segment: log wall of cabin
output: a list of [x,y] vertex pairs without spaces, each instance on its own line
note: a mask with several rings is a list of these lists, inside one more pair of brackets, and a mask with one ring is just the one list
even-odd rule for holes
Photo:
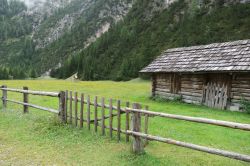
[[182,74],[181,77],[181,89],[179,93],[182,95],[182,99],[184,102],[197,104],[201,104],[202,102],[203,90],[203,86],[206,80],[205,78],[206,78],[204,74]]
[[173,78],[173,74],[164,73],[160,74],[161,73],[154,75],[154,81],[152,89],[154,92],[155,93],[151,92],[156,96],[158,96],[169,99],[173,99],[177,96],[179,96],[178,94],[174,94],[171,89],[173,88],[173,84],[172,86],[171,83]]
[[250,73],[246,73],[240,74],[242,73],[235,73],[237,74],[233,74],[232,79],[231,91],[230,95],[232,103],[234,104],[238,104],[240,103],[242,98],[246,99],[246,100],[250,101]]
[[178,96],[181,96],[184,102],[198,104],[202,104],[203,92],[203,86],[209,82],[216,83],[222,85],[227,85],[228,88],[229,106],[240,106],[241,100],[243,98],[250,101],[250,73],[244,73],[246,74],[238,73],[234,73],[232,74],[228,73],[220,74],[216,73],[196,74],[181,74],[177,80],[179,80],[179,87],[178,92],[174,90],[173,92],[173,87],[178,87],[178,85],[173,86],[173,74],[169,73],[158,73],[153,75],[152,80],[152,96],[159,96],[164,98],[173,99]]

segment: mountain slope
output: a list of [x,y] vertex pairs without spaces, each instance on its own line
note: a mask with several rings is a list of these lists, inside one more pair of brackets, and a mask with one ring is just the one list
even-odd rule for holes
[[93,42],[109,29],[111,25],[117,22],[127,14],[132,5],[132,0],[109,0],[105,1],[101,0],[56,0],[52,1],[46,0],[24,0],[29,6],[25,6],[22,2],[15,0],[0,0],[0,12],[4,14],[0,19],[0,68],[4,68],[4,71],[11,71],[10,67],[13,66],[23,73],[22,76],[30,76],[37,72],[40,74],[56,66],[64,61],[68,57],[73,55],[86,47]]
[[105,32],[109,29],[110,26],[118,21],[124,17],[127,13],[131,6],[132,1],[128,0],[110,0],[106,1],[100,0],[84,0],[86,1],[78,0],[74,0],[71,4],[55,15],[46,20],[40,27],[39,31],[34,35],[34,38],[38,44],[37,43],[37,47],[36,56],[31,60],[37,65],[38,63],[41,67],[40,71],[42,72],[57,65],[59,62],[63,62],[67,57],[76,54],[83,49],[93,42]]
[[229,0],[152,0],[148,1],[142,0],[51,0],[23,0],[27,5],[17,0],[0,0],[0,79],[16,79],[28,77],[35,77],[53,69],[50,75],[60,78],[66,78],[78,72],[80,78],[84,80],[100,80],[104,79],[121,80],[127,80],[133,78],[138,77],[138,71],[149,63],[164,50],[168,48],[227,41],[250,38],[250,7],[249,0],[239,0],[235,1]]
[[128,14],[124,19],[112,28],[94,43],[84,50],[78,55],[67,60],[61,68],[52,71],[52,76],[60,78],[65,78],[77,72],[82,80],[99,80],[103,79],[126,80],[133,78],[138,77],[138,71],[148,64],[158,55],[164,50],[168,48],[203,44],[250,38],[250,3],[243,4],[229,1],[198,1],[193,0],[187,1],[181,0],[173,4],[168,8],[160,7],[161,10],[153,10],[159,6],[163,6],[165,1],[158,0],[157,3],[152,4],[152,1],[137,0]]
[[[21,78],[26,77],[24,73],[20,68],[25,65],[30,57],[33,50],[32,42],[28,35],[32,32],[32,21],[30,17],[22,14],[23,12],[27,11],[27,7],[22,3],[18,1],[14,1],[0,0],[0,79],[8,79],[10,75],[16,78]],[[9,69],[6,68],[11,66],[11,68]],[[20,61],[21,56],[23,60]]]

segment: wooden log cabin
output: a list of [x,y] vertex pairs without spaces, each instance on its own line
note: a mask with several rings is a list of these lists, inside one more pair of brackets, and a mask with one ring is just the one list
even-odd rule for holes
[[206,45],[188,47],[169,49],[164,52],[150,64],[139,72],[144,73],[150,73],[152,76],[152,96],[158,96],[169,99],[173,99],[178,98],[187,103],[202,104],[212,107],[222,109],[229,109],[233,111],[240,111],[242,100],[246,101],[250,101],[250,40],[242,40],[223,43],[217,43]]

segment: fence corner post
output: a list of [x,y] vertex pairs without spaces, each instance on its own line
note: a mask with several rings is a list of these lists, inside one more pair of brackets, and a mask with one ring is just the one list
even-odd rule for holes
[[[3,89],[2,92],[2,100],[3,106],[3,110],[6,111],[7,105],[7,90],[5,90]],[[4,88],[8,88],[6,87],[8,86],[4,85],[1,87]]]
[[[144,153],[144,147],[142,138],[139,136],[137,136],[133,135],[132,146],[132,152],[136,154],[140,154]],[[140,132],[141,128],[141,114],[138,112],[133,112],[132,110],[131,114],[132,112],[131,123],[131,127],[133,132]],[[133,109],[139,109],[141,108],[140,104],[136,103],[133,104]]]
[[[23,93],[23,102],[28,104],[28,93]],[[28,107],[27,105],[24,105],[23,108],[24,113],[28,113],[29,112]],[[27,90],[28,92],[28,87],[23,87],[23,90]]]
[[65,108],[65,92],[63,91],[62,90],[59,94],[59,116],[61,120],[62,123],[66,123]]

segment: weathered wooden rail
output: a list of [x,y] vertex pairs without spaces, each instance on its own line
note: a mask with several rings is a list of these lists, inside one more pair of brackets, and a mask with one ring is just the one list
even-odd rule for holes
[[[36,95],[43,96],[56,97],[60,98],[60,93],[51,92],[33,91],[28,90],[28,87],[23,87],[23,90],[19,89],[6,88],[8,87],[4,85],[0,88],[2,91],[2,95],[3,109],[6,109],[7,105],[7,102],[23,105],[24,107],[23,109],[24,113],[28,113],[28,108],[30,107],[46,111],[54,113],[59,113],[60,110],[57,110],[49,108],[38,106],[39,105],[30,104],[29,101],[28,95]],[[23,102],[12,100],[7,98],[7,93],[8,91],[13,92],[22,93],[23,95]]]
[[[91,96],[82,94],[78,98],[78,93],[70,91],[52,92],[31,91],[25,86],[23,90],[19,89],[6,88],[8,86],[2,86],[1,88],[3,96],[2,95],[3,109],[6,110],[7,102],[23,105],[23,112],[28,114],[30,107],[58,114],[59,117],[63,123],[68,123],[80,128],[83,128],[85,123],[88,130],[90,130],[92,125],[94,125],[94,131],[97,132],[99,127],[102,135],[107,135],[107,131],[110,138],[113,138],[113,132],[115,131],[117,136],[117,140],[121,141],[121,134],[124,134],[126,142],[129,142],[130,137],[132,137],[132,149],[135,154],[143,153],[145,145],[150,141],[156,141],[164,143],[171,144],[195,150],[243,161],[250,162],[250,156],[233,152],[212,148],[179,141],[168,138],[161,137],[148,134],[149,120],[150,117],[156,117],[167,118],[192,122],[219,126],[236,129],[247,131],[250,131],[250,124],[245,124],[211,119],[178,115],[156,112],[149,111],[147,106],[142,109],[141,105],[137,103],[130,105],[130,102],[123,103],[119,100],[108,99],[108,104],[105,104],[105,98],[98,98],[96,95],[91,103]],[[39,106],[29,103],[29,95],[34,95],[56,97],[59,99],[59,106],[58,110]],[[12,100],[7,98],[7,92],[9,91],[23,94],[23,102]],[[142,117],[144,117],[144,123],[142,127]],[[121,118],[125,114],[124,121]],[[114,118],[116,118],[116,124],[114,124]],[[125,124],[121,125],[123,121]]]

